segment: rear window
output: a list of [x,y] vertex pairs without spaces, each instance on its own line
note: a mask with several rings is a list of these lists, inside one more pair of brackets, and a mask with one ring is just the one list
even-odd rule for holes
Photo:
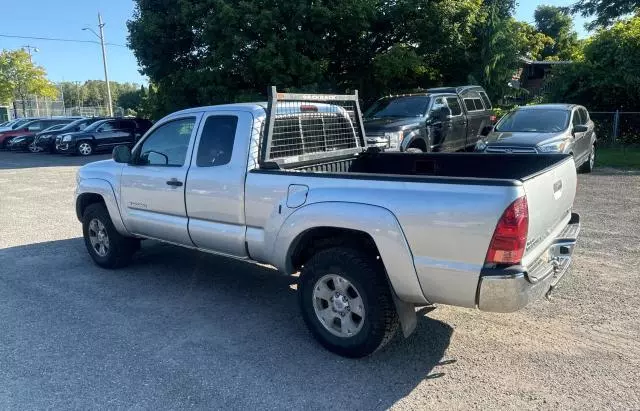
[[484,107],[481,99],[477,98],[476,98],[474,99],[473,99],[475,107],[476,110],[479,111],[484,110]]

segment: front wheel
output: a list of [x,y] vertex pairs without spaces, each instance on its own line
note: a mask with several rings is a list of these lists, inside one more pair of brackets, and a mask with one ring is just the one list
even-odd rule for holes
[[86,247],[90,255],[96,264],[105,268],[118,268],[127,265],[130,261],[133,254],[139,247],[139,240],[123,236],[115,229],[105,205],[100,203],[88,205],[83,215],[83,234]]
[[316,339],[326,348],[335,353],[346,357],[357,358],[369,355],[381,348],[393,338],[398,328],[398,318],[383,268],[380,262],[353,249],[341,247],[334,247],[317,252],[303,267],[299,285],[299,302],[304,321]]
[[579,171],[579,172],[584,173],[589,173],[593,170],[595,165],[595,161],[596,149],[595,144],[592,144],[588,159],[580,166]]
[[93,147],[91,143],[89,142],[84,141],[79,143],[78,144],[76,150],[78,155],[84,156],[88,156],[92,154],[93,152]]

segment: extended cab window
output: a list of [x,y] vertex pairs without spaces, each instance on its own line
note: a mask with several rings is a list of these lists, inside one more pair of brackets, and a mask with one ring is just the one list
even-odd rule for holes
[[230,163],[238,120],[237,116],[210,116],[205,122],[199,144],[196,163],[198,167],[207,167],[223,165]]
[[483,103],[486,108],[487,109],[491,109],[492,107],[491,103],[486,92],[483,91],[479,93]]
[[447,97],[446,100],[449,107],[453,116],[457,116],[461,114],[462,113],[462,109],[461,108],[460,103],[457,97]]
[[145,165],[168,166],[181,166],[184,164],[193,128],[195,124],[195,117],[189,117],[171,121],[162,125],[153,131],[144,141],[139,151],[139,157],[138,164]]

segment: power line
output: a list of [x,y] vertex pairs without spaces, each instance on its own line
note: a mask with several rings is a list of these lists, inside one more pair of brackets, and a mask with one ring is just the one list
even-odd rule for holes
[[[10,38],[25,39],[36,40],[55,41],[66,42],[85,43],[100,44],[100,41],[84,40],[68,39],[58,38],[44,37],[24,36],[1,34],[0,33],[0,37]],[[127,47],[126,45],[111,43],[105,43],[105,45],[123,47]]]

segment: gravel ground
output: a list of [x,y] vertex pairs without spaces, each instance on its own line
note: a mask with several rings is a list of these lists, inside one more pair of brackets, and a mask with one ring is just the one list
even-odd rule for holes
[[371,358],[347,361],[320,348],[307,332],[299,314],[291,279],[274,275],[266,269],[156,243],[146,244],[130,268],[110,272],[96,267],[86,254],[73,207],[74,173],[83,158],[0,152],[0,395],[0,409],[190,408],[279,409],[470,409],[640,409],[640,246],[640,174],[603,170],[581,177],[575,209],[582,215],[582,231],[572,269],[550,300],[539,301],[519,313],[501,315],[444,306],[420,318],[416,332],[407,340],[399,338]]

